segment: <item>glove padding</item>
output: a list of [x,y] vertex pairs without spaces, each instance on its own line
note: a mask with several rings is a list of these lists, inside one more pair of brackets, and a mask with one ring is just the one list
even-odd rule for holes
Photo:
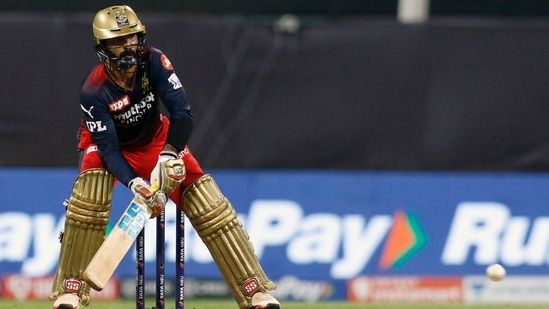
[[130,181],[129,186],[132,192],[137,196],[143,199],[147,206],[152,212],[151,218],[159,216],[164,208],[168,200],[166,193],[158,189],[148,185],[142,178],[138,177]]
[[186,176],[186,169],[183,160],[177,157],[176,153],[168,151],[162,151],[159,156],[157,163],[151,174],[150,179],[151,183],[158,182],[160,190],[164,192],[168,195],[172,193],[184,180]]

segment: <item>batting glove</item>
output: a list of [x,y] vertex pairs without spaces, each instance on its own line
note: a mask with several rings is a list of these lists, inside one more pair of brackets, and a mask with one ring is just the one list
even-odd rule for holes
[[158,182],[160,190],[164,192],[168,195],[172,193],[184,180],[186,176],[186,169],[183,160],[177,157],[176,153],[168,151],[162,151],[160,154],[156,165],[151,173],[151,183]]
[[168,200],[166,193],[163,192],[150,186],[140,177],[136,177],[130,181],[129,186],[131,190],[135,195],[140,197],[146,204],[149,209],[151,209],[152,213],[151,218],[158,217],[156,216],[160,215],[166,204]]

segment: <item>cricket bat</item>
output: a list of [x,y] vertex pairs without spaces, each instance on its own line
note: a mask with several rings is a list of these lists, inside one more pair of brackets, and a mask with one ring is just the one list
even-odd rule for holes
[[[94,290],[101,291],[105,286],[124,257],[129,250],[148,220],[151,218],[152,212],[145,203],[139,196],[135,196],[118,221],[100,247],[88,265],[83,274],[83,278]],[[157,186],[156,183],[151,186],[152,191]]]

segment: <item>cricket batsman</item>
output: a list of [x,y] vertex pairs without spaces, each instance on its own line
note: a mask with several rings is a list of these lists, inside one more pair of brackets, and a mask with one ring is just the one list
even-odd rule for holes
[[[193,126],[193,118],[184,88],[167,56],[161,51],[146,44],[146,29],[134,11],[127,5],[117,5],[98,10],[92,24],[95,49],[100,61],[84,79],[80,92],[80,105],[82,116],[78,147],[80,153],[79,172],[67,204],[64,232],[62,236],[58,267],[49,298],[54,301],[52,309],[75,309],[90,304],[90,284],[83,279],[83,271],[103,242],[110,217],[114,183],[120,182],[145,201],[155,217],[160,214],[169,197],[185,214],[206,245],[241,309],[279,309],[281,304],[267,292],[276,288],[275,284],[267,278],[255,254],[247,233],[243,228],[230,201],[225,197],[211,175],[205,174],[187,145]],[[161,114],[160,101],[164,106],[168,115]],[[158,183],[159,189],[152,189],[150,183]]]

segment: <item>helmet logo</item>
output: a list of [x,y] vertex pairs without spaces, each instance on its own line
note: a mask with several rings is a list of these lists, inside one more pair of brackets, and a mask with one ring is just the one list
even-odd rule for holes
[[115,11],[115,19],[118,25],[118,27],[125,26],[129,25],[128,19],[126,14],[122,11]]

